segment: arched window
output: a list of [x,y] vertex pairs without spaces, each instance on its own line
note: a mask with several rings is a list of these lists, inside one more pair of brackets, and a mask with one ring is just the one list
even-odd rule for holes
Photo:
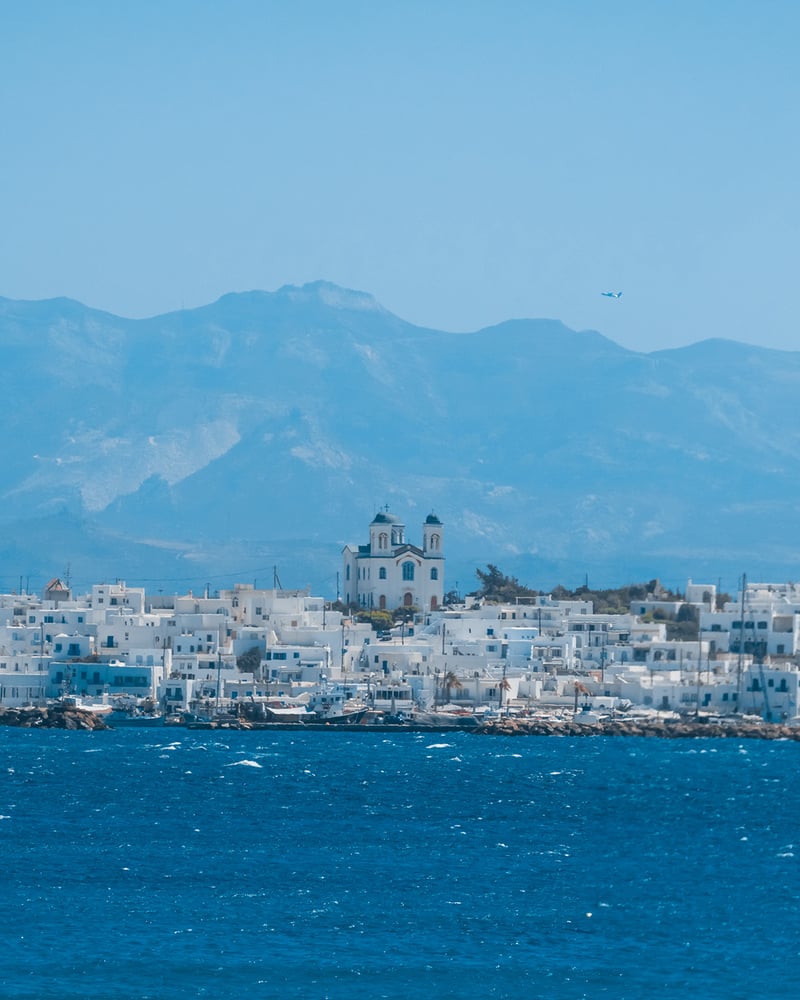
[[379,534],[378,545],[379,549],[386,549],[388,546],[388,536],[386,532]]
[[405,581],[414,581],[414,566],[413,562],[407,561],[402,564],[402,579]]
[[385,567],[380,567],[379,570],[379,579],[384,580],[387,578],[387,575]]
[[430,579],[433,580],[438,580],[438,568],[434,567],[432,567],[430,573]]
[[438,550],[440,543],[440,535],[436,533],[431,535],[430,546],[431,550]]

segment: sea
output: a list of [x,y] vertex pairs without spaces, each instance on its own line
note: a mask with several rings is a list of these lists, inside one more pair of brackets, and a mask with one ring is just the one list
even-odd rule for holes
[[0,729],[0,995],[6,1000],[126,1000],[304,998],[332,1000],[470,998],[685,998],[740,1000],[800,997],[800,743],[725,739],[660,740],[637,737],[484,736],[457,732],[387,732],[331,727],[330,731],[207,731],[166,728],[81,732]]

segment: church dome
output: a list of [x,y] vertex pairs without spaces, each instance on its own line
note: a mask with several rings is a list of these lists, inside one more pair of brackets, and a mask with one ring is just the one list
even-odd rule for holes
[[400,522],[399,518],[388,512],[379,512],[375,517],[372,524],[399,524]]
[[441,525],[442,522],[440,520],[433,512],[426,517],[425,522],[426,525]]

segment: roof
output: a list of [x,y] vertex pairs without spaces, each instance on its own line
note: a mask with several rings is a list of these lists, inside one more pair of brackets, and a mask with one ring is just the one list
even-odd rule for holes
[[407,554],[413,554],[422,558],[425,558],[425,553],[418,546],[408,543],[404,543],[394,548],[388,555],[389,557],[394,558]]
[[386,511],[382,511],[377,513],[371,524],[398,524],[402,523],[398,517]]
[[432,512],[426,517],[425,524],[432,525],[442,525],[440,519]]

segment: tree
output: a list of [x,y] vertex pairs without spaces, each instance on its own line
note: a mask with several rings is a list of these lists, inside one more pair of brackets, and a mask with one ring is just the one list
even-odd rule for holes
[[373,610],[371,611],[361,611],[357,613],[357,620],[361,622],[369,622],[374,631],[388,631],[391,627],[393,623],[393,618],[390,612],[383,610]]
[[463,686],[459,679],[453,671],[448,671],[443,675],[441,684],[443,703],[445,704],[449,701],[451,692],[454,689],[458,690]]
[[261,667],[262,653],[260,647],[255,646],[238,656],[236,661],[238,669],[243,672],[257,675]]
[[538,592],[521,585],[515,577],[506,576],[494,565],[488,563],[486,571],[476,570],[476,574],[481,584],[476,596],[482,597],[489,601],[500,603],[507,603],[514,602],[519,596],[530,597],[536,596]]
[[699,636],[699,613],[696,606],[684,603],[679,610],[674,621],[667,624],[667,639],[672,640],[697,640]]

